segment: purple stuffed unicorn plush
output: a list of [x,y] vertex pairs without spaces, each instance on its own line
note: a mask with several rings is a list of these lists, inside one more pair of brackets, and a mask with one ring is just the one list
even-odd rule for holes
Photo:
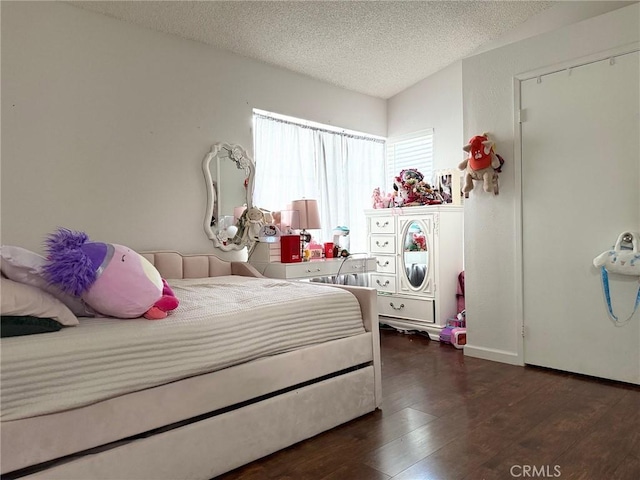
[[49,283],[56,285],[67,293],[80,297],[90,306],[101,314],[121,318],[135,318],[143,316],[149,319],[158,319],[165,318],[168,312],[177,308],[179,302],[172,290],[153,265],[142,256],[125,246],[90,241],[86,233],[60,228],[45,240],[48,257],[44,272]]

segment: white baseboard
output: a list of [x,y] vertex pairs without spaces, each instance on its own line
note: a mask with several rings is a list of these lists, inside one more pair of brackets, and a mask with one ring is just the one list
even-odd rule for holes
[[464,354],[471,357],[484,359],[514,365],[523,366],[524,362],[518,355],[516,352],[511,352],[502,350],[479,347],[467,344],[464,348]]

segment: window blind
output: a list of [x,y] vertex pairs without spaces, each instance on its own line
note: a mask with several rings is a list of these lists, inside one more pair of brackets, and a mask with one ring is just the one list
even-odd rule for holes
[[389,186],[393,185],[394,177],[398,175],[401,170],[411,168],[416,169],[423,174],[425,181],[431,183],[433,175],[433,153],[434,129],[427,129],[405,136],[388,139],[387,146],[385,168],[385,176]]

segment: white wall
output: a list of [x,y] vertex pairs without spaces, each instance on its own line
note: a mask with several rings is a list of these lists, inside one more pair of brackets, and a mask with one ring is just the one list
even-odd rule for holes
[[[459,61],[426,78],[388,100],[388,137],[412,133],[427,128],[434,128],[435,134],[434,169],[455,168],[465,157],[462,147],[470,136],[463,135],[462,84],[462,61]],[[513,31],[480,47],[475,53],[479,54],[570,24],[631,4],[625,1],[571,1],[558,3],[528,20]]]
[[434,169],[455,168],[460,161],[464,159],[464,153],[461,148],[465,144],[462,133],[463,124],[462,113],[462,62],[457,62],[430,76],[398,94],[388,100],[388,137],[412,133],[416,131],[428,128],[434,128]]
[[497,142],[496,151],[506,159],[506,166],[500,176],[500,196],[483,193],[477,186],[465,204],[465,244],[466,300],[468,316],[468,346],[465,350],[466,354],[516,363],[522,363],[521,347],[522,341],[518,328],[520,312],[516,302],[516,198],[514,166],[514,112],[513,79],[515,75],[638,41],[640,29],[640,8],[637,4],[466,59],[462,61],[464,138],[486,131],[490,132]]
[[44,236],[60,225],[86,231],[92,239],[123,244],[139,250],[169,248],[188,253],[214,250],[202,228],[207,195],[200,163],[213,142],[239,143],[252,152],[251,116],[253,107],[378,135],[386,135],[386,101],[338,88],[291,72],[213,49],[209,46],[151,31],[58,2],[1,2],[2,98],[1,241],[39,251]]
[[513,30],[498,38],[484,44],[474,51],[472,55],[476,55],[531,37],[555,30],[564,26],[579,22],[630,5],[638,1],[590,0],[585,1],[577,0],[569,1],[555,1],[552,7],[544,10],[530,18]]

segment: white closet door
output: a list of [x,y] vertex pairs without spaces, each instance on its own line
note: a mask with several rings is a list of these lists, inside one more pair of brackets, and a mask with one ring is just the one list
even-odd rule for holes
[[[592,264],[593,258],[613,245],[623,230],[640,230],[640,187],[639,56],[636,52],[616,57],[612,65],[609,59],[521,82],[522,126],[522,180],[524,343],[525,363],[640,384],[640,310],[626,326],[615,326],[608,316],[598,270]],[[637,278],[611,275],[613,309],[619,318],[627,318],[632,311],[638,286]]]

